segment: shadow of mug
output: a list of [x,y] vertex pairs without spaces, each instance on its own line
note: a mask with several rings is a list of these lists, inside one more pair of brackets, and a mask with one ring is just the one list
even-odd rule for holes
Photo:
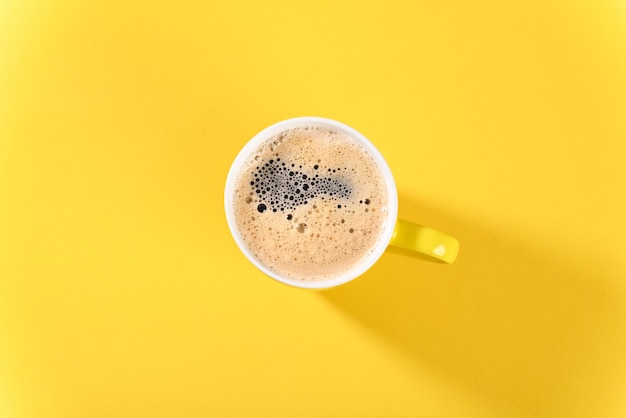
[[[594,267],[590,261],[573,255],[569,260],[555,260],[553,255],[537,253],[491,226],[445,214],[402,195],[400,218],[434,226],[457,237],[461,243],[461,251],[455,264],[448,266],[425,262],[401,255],[402,250],[391,249],[363,276],[348,284],[319,293],[319,297],[351,316],[371,332],[408,356],[419,374],[427,369],[442,376],[454,389],[482,399],[505,416],[601,416],[613,397],[619,396],[611,382],[618,370],[611,370],[612,362],[623,366],[622,358],[626,351],[623,325],[626,321],[625,305],[619,294],[597,284],[609,281],[608,273]],[[410,219],[419,213],[420,219]]]

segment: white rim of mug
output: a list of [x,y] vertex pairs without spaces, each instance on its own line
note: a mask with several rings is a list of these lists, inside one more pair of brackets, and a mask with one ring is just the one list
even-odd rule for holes
[[[372,267],[382,255],[390,242],[397,219],[398,205],[397,191],[394,179],[388,164],[373,143],[362,134],[350,126],[332,119],[311,116],[293,118],[280,121],[264,129],[257,134],[242,148],[232,164],[227,177],[225,189],[224,200],[227,222],[231,233],[241,251],[256,267],[268,276],[282,283],[299,288],[310,289],[325,289],[344,284],[360,276]],[[250,251],[242,237],[235,221],[233,199],[238,174],[245,162],[266,139],[286,130],[302,126],[323,127],[346,134],[358,142],[375,161],[383,176],[388,194],[387,223],[378,242],[363,261],[336,277],[331,279],[314,281],[302,281],[284,276],[272,270],[259,261]]]

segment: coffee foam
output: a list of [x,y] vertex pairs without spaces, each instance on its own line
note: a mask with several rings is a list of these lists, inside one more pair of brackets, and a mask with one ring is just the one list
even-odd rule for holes
[[383,175],[374,160],[359,143],[345,134],[318,127],[302,127],[284,131],[269,138],[252,153],[238,174],[233,204],[237,226],[244,241],[253,255],[268,268],[290,279],[309,281],[328,280],[339,276],[365,259],[378,242],[388,217],[388,199]]

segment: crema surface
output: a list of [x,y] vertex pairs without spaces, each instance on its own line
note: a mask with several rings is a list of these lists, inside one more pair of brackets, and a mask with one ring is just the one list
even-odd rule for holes
[[245,243],[254,256],[268,268],[291,279],[315,281],[335,278],[362,262],[379,241],[388,216],[388,199],[384,178],[375,161],[360,144],[348,135],[318,127],[302,127],[287,130],[269,138],[251,154],[238,175],[233,205],[237,226]]

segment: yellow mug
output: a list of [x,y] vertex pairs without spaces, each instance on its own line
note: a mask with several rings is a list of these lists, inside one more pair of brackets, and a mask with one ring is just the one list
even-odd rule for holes
[[[367,271],[380,257],[389,246],[399,248],[401,252],[448,264],[454,262],[458,254],[459,244],[455,238],[435,229],[398,219],[398,197],[394,179],[388,165],[376,147],[361,133],[338,121],[317,117],[300,117],[285,120],[272,125],[258,133],[244,146],[235,159],[227,176],[224,200],[227,223],[235,241],[245,256],[259,269],[270,277],[284,284],[307,289],[326,289],[349,282]],[[272,151],[271,156],[279,154],[273,152],[283,146],[283,139],[291,133],[309,129],[349,142],[359,153],[346,158],[362,158],[374,168],[368,172],[377,172],[376,182],[381,184],[381,200],[384,204],[377,215],[381,221],[376,223],[376,235],[362,255],[346,264],[335,272],[315,274],[316,267],[325,272],[329,267],[325,261],[302,260],[313,273],[305,275],[282,268],[271,261],[286,256],[280,245],[263,233],[250,233],[245,225],[250,224],[255,218],[285,216],[284,208],[294,209],[293,196],[283,195],[290,181],[289,175],[302,176],[305,180],[308,176],[297,170],[301,165],[292,164],[297,168],[291,169],[277,157],[258,161],[261,149]],[[343,189],[346,200],[349,193],[341,181],[325,177],[327,194],[335,191],[335,197],[326,196],[326,204],[331,198],[340,209],[342,201],[338,196]],[[273,193],[279,197],[265,198],[265,186],[259,186],[259,180],[252,177],[266,170],[278,173],[270,176],[274,182],[272,191],[267,187],[268,196]],[[308,235],[294,233],[296,226],[285,223],[283,226],[293,239],[304,240]],[[313,201],[308,202],[303,191],[298,189],[303,204],[312,206]],[[304,248],[303,253],[318,254],[318,248]],[[336,149],[321,143],[315,143],[321,150],[332,149],[337,153]],[[276,201],[283,198],[293,200],[279,206]],[[309,240],[311,246],[324,245],[314,240]],[[333,254],[333,260],[341,260],[341,255]],[[309,176],[319,168],[316,163]],[[313,138],[302,143],[312,144]],[[243,199],[251,206],[246,208]],[[298,147],[295,152],[305,151]],[[248,177],[242,179],[244,171]],[[282,190],[275,194],[273,189]],[[337,155],[327,157],[337,159]],[[253,167],[258,171],[248,171]],[[267,234],[267,224],[263,229]],[[353,243],[344,241],[344,245]],[[304,228],[301,223],[297,228]],[[328,167],[329,175],[333,174]]]

